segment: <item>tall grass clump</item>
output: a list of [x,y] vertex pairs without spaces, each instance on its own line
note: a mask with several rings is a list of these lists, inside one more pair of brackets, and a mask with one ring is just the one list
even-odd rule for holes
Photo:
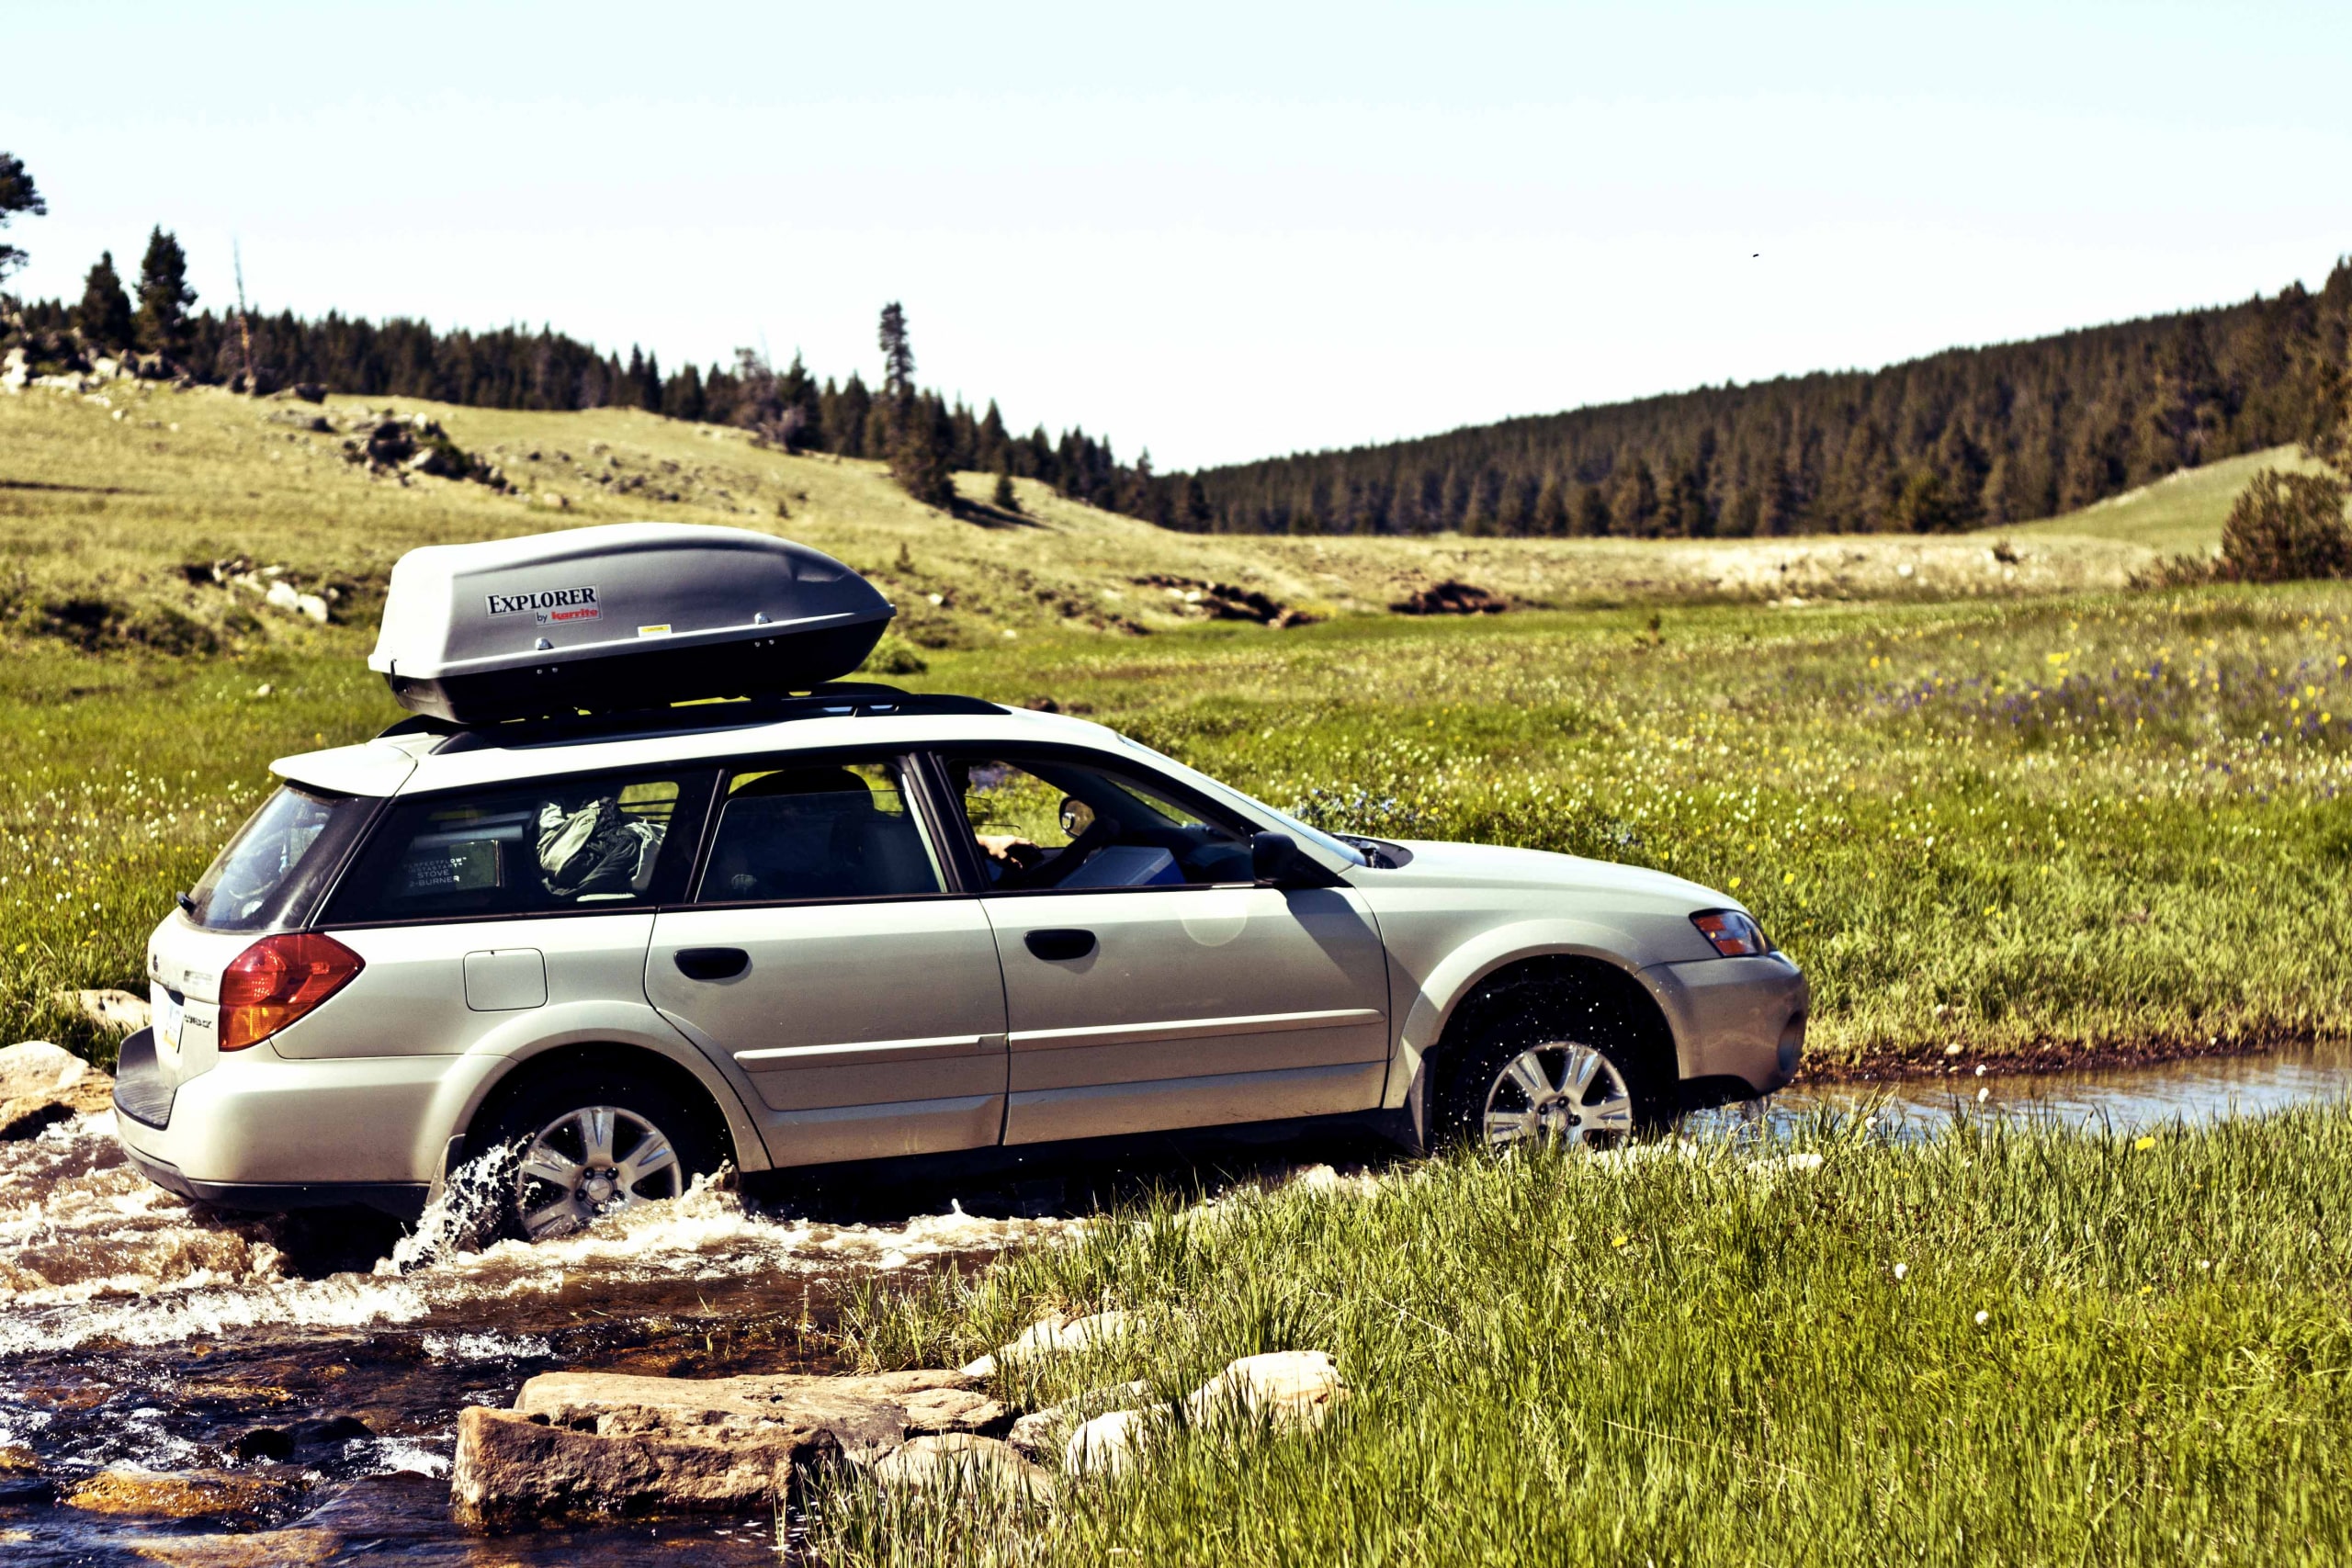
[[1925,1143],[1888,1141],[1857,1122],[1819,1122],[1781,1144],[1650,1145],[1602,1158],[1453,1159],[1320,1189],[1299,1185],[1193,1208],[1170,1200],[1105,1218],[1076,1240],[1012,1255],[974,1279],[868,1298],[848,1320],[854,1349],[895,1365],[979,1349],[1043,1307],[1125,1306],[1158,1326],[1005,1389],[1030,1406],[1133,1377],[1178,1394],[1236,1356],[1289,1347],[1332,1352],[1353,1398],[1314,1437],[1170,1431],[1125,1478],[1064,1481],[1051,1515],[967,1513],[954,1529],[853,1485],[820,1501],[812,1542],[831,1563],[967,1560],[1033,1562],[2330,1562],[2352,1545],[2352,1328],[2345,1291],[2352,1244],[2352,1112],[2339,1107],[2128,1138],[2041,1124],[1960,1124]]

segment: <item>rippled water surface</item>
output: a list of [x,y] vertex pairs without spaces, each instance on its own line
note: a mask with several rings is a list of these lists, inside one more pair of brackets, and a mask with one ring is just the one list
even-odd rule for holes
[[[453,1244],[450,1217],[432,1214],[413,1235],[376,1218],[333,1213],[262,1220],[202,1212],[147,1183],[122,1162],[104,1115],[0,1146],[0,1449],[29,1450],[43,1479],[67,1493],[100,1475],[129,1512],[0,1501],[0,1560],[16,1568],[72,1562],[300,1563],[367,1559],[421,1563],[775,1562],[774,1519],[758,1517],[473,1539],[448,1522],[447,1483],[457,1411],[469,1403],[507,1404],[525,1377],[562,1364],[691,1376],[809,1367],[842,1281],[875,1272],[972,1266],[1012,1243],[1066,1233],[1103,1190],[1050,1161],[959,1182],[934,1175],[886,1190],[861,1177],[845,1192],[803,1183],[754,1196],[702,1189],[677,1203],[615,1216],[589,1235],[535,1247],[505,1242],[477,1252]],[[2052,1115],[2096,1128],[2240,1114],[2342,1096],[2352,1084],[2352,1050],[2337,1050],[2029,1077],[1956,1073],[1889,1085],[1826,1088],[1781,1096],[1760,1113],[1777,1126],[1820,1109],[1888,1111],[1897,1133],[1924,1133],[1954,1113]],[[1191,1186],[1255,1179],[1331,1151],[1314,1143],[1250,1141],[1139,1156],[1143,1175]],[[166,1517],[190,1482],[210,1500],[196,1517]],[[0,1500],[23,1483],[0,1458]]]

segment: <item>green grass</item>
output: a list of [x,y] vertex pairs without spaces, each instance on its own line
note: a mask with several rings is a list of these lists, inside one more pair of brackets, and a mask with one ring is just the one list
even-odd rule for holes
[[1852,1123],[1818,1125],[1779,1147],[1648,1145],[1624,1156],[1437,1161],[1331,1190],[1293,1187],[1188,1213],[1172,1200],[1105,1219],[1073,1241],[1014,1254],[977,1276],[868,1295],[847,1323],[851,1351],[881,1365],[946,1364],[995,1344],[1044,1310],[1125,1306],[1155,1321],[1150,1333],[1010,1379],[1003,1393],[1030,1408],[1134,1377],[1176,1397],[1235,1357],[1277,1348],[1329,1349],[1353,1392],[1340,1416],[1314,1437],[1175,1432],[1122,1481],[1064,1483],[1055,1509],[1015,1514],[882,1498],[853,1483],[821,1499],[814,1536],[831,1563],[2124,1563],[2336,1562],[2352,1544],[2352,1337],[2344,1297],[2352,1242],[2352,1112],[2337,1108],[2130,1141],[2049,1128],[1962,1127],[1924,1145],[1890,1145]]
[[2207,555],[2218,548],[2222,525],[2232,504],[2257,470],[2267,468],[2314,472],[2320,468],[2290,446],[2224,459],[2201,468],[2188,469],[2075,512],[2034,523],[1988,532],[2031,538],[2096,538],[2147,547],[2163,554]]
[[[238,554],[365,585],[413,544],[639,515],[754,524],[804,536],[880,574],[930,669],[910,682],[1081,708],[1282,805],[1363,831],[1527,844],[1661,866],[1737,894],[1815,977],[1814,1062],[1849,1069],[2208,1049],[2338,1032],[2352,1012],[2352,803],[2346,800],[2352,591],[2342,584],[2148,594],[2114,592],[2149,548],[2060,536],[2007,564],[1978,538],[1740,542],[1191,539],[1035,494],[1029,524],[962,522],[910,504],[869,465],[785,457],[643,414],[437,410],[461,441],[529,479],[521,496],[435,479],[372,480],[342,462],[308,406],[125,388],[113,407],[43,393],[0,400],[0,536],[18,573],[0,604],[0,1037],[49,1036],[101,1056],[109,1049],[57,996],[85,986],[141,986],[144,934],[263,793],[272,756],[361,738],[399,715],[361,664],[373,618],[318,627],[240,592],[186,581],[179,563]],[[96,652],[37,631],[42,604],[79,594],[183,615],[216,639],[212,653],[175,657],[128,636]],[[1190,625],[1182,600],[1134,579],[1158,570],[1255,583],[1337,617],[1302,629]],[[1525,604],[1628,605],[1447,622],[1353,613],[1442,575],[1500,584]]]
[[2330,586],[2062,598],[2020,604],[1876,605],[1779,612],[1729,606],[1648,615],[1514,615],[1469,626],[1360,620],[1282,636],[1200,634],[1138,644],[1065,643],[943,660],[930,680],[1019,703],[1047,695],[1325,824],[1396,836],[1509,842],[1658,866],[1736,893],[1809,971],[1816,991],[1814,1062],[1871,1069],[2007,1057],[2047,1063],[2098,1054],[2160,1055],[2340,1032],[2352,1011],[2352,963],[2335,936],[2352,918],[2352,588]]

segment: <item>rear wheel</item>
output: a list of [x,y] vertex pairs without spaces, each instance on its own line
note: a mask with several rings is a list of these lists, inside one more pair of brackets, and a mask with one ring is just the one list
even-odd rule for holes
[[502,1189],[502,1229],[510,1235],[537,1241],[569,1235],[621,1208],[681,1197],[695,1177],[715,1173],[721,1158],[705,1116],[665,1086],[625,1072],[599,1071],[550,1079],[526,1089],[500,1111],[492,1137],[497,1145],[514,1151],[514,1164]]
[[1666,1092],[1645,1040],[1625,1021],[1575,989],[1531,986],[1481,1000],[1459,1024],[1460,1038],[1451,1043],[1438,1076],[1432,1130],[1442,1144],[1475,1145],[1497,1153],[1540,1143],[1597,1150],[1622,1146],[1664,1121]]

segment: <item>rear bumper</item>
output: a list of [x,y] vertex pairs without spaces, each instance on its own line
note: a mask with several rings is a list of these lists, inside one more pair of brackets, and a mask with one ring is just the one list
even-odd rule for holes
[[1785,955],[1776,953],[1755,957],[1709,959],[1657,965],[1642,972],[1668,1019],[1676,1039],[1679,1077],[1688,1084],[1713,1085],[1717,1099],[1769,1094],[1792,1079],[1801,1058],[1810,1001],[1809,985],[1800,968]]
[[216,1066],[163,1093],[134,1070],[128,1093],[118,1079],[117,1139],[136,1167],[167,1190],[226,1207],[266,1209],[353,1203],[413,1213],[436,1177],[455,1122],[480,1081],[503,1065],[494,1057],[453,1055],[293,1060],[279,1056],[266,1043],[220,1057]]
[[357,1206],[375,1210],[405,1220],[415,1220],[423,1212],[429,1190],[427,1184],[331,1182],[302,1184],[258,1184],[213,1182],[191,1179],[171,1164],[141,1154],[125,1143],[125,1154],[130,1162],[153,1182],[181,1196],[225,1209],[275,1213],[305,1208]]

